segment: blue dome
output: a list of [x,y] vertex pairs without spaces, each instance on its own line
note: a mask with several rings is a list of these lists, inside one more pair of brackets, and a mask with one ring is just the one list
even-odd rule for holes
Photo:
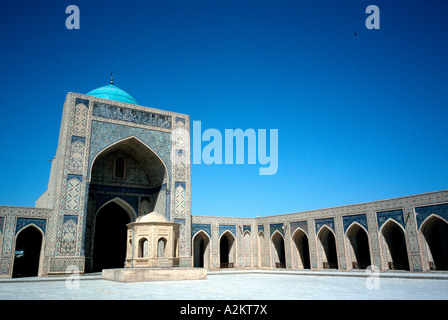
[[87,94],[87,95],[100,98],[127,103],[134,104],[138,104],[136,100],[130,95],[126,92],[116,86],[112,84],[111,84],[93,90],[88,93]]

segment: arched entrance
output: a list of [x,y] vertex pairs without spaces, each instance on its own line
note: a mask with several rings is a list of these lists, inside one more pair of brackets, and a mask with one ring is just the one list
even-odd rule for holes
[[43,238],[42,232],[36,226],[29,226],[19,232],[16,238],[15,253],[12,277],[25,277],[38,276]]
[[322,269],[338,269],[337,252],[335,237],[333,233],[330,229],[325,226],[323,226],[319,232],[318,239],[320,256],[322,264]]
[[402,229],[396,222],[392,220],[388,220],[381,229],[381,233],[383,252],[383,261],[386,261],[385,269],[396,270],[409,270],[409,264],[407,251],[405,237],[404,233]]
[[220,268],[232,268],[234,267],[235,259],[235,239],[233,235],[228,231],[227,231],[221,236],[220,241]]
[[366,269],[371,263],[369,246],[369,242],[367,232],[358,223],[353,223],[347,230],[346,234],[347,242],[347,254],[349,261],[349,267],[353,269]]
[[448,270],[448,223],[444,220],[438,217],[433,215],[424,222],[421,227],[421,232],[423,236],[424,246],[426,253],[428,264],[429,270]]
[[301,229],[297,229],[294,233],[292,238],[294,243],[293,247],[295,248],[295,254],[296,258],[295,267],[301,269],[310,269],[310,262],[309,243],[308,238],[305,232]]
[[102,269],[115,268],[123,268],[126,256],[127,230],[126,224],[130,223],[131,220],[128,214],[121,206],[114,202],[110,202],[100,209],[96,217],[95,224],[93,256],[93,271],[101,271]]
[[[142,216],[154,211],[165,216],[169,221],[170,195],[170,185],[168,171],[161,157],[143,142],[135,137],[129,137],[109,145],[95,155],[92,161],[88,178],[89,182],[89,196],[87,208],[85,247],[86,271],[99,271],[103,268],[123,267],[125,257],[121,250],[125,251],[122,244],[117,244],[116,254],[112,253],[111,258],[107,257],[108,243],[121,239],[126,230],[125,224],[136,221],[138,216]],[[112,232],[107,229],[120,229]],[[116,219],[110,218],[116,214]]]
[[194,236],[193,241],[193,255],[194,259],[193,263],[194,267],[207,268],[209,268],[209,246],[210,240],[208,236],[202,231],[200,231]]
[[277,268],[286,268],[286,262],[285,245],[283,236],[277,231],[274,233],[272,237],[273,255],[273,265]]

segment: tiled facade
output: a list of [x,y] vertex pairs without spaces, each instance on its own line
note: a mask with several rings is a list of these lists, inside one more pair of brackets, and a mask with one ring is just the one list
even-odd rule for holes
[[[383,270],[391,269],[389,244],[385,238],[386,230],[397,228],[403,232],[410,272],[430,270],[430,258],[422,229],[435,217],[448,224],[448,190],[399,198],[311,211],[256,218],[240,218],[191,215],[190,126],[189,116],[151,108],[74,93],[68,93],[64,105],[57,152],[53,162],[47,191],[36,201],[36,208],[0,206],[0,242],[1,246],[0,277],[12,277],[16,237],[25,228],[32,226],[40,231],[43,238],[38,275],[64,273],[70,265],[87,272],[92,259],[95,216],[107,204],[113,202],[123,207],[132,221],[153,210],[163,214],[169,221],[181,224],[178,251],[181,266],[192,266],[199,263],[211,269],[222,268],[221,238],[226,236],[233,255],[228,261],[235,268],[301,268],[305,266],[302,242],[305,238],[310,269],[317,270],[331,266],[327,252],[332,236],[334,240],[336,261],[331,261],[340,270],[349,270],[355,267],[349,234],[361,229],[367,236],[369,261]],[[110,165],[119,154],[121,150],[127,150],[130,156],[125,159],[128,167],[125,177],[113,177]]]

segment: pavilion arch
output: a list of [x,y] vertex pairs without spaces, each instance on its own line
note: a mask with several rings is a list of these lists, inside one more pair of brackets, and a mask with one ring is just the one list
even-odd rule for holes
[[23,227],[16,233],[15,240],[14,251],[23,251],[23,257],[14,257],[12,276],[13,277],[42,276],[42,265],[45,240],[45,236],[41,228],[32,223]]
[[409,263],[406,240],[405,231],[403,227],[393,219],[389,218],[382,226],[379,233],[380,235],[380,244],[383,267],[384,270],[410,270]]
[[227,230],[223,232],[219,239],[219,250],[220,268],[231,268],[235,267],[236,259],[236,238],[231,231]]
[[158,258],[162,258],[165,257],[166,253],[166,251],[167,239],[164,237],[160,237],[157,241],[157,256]]
[[193,254],[192,252],[193,260],[193,266],[203,268],[210,268],[211,264],[210,262],[211,254],[210,255],[211,249],[211,240],[208,234],[202,230],[199,230],[192,238],[192,246]]
[[277,230],[275,230],[271,237],[271,258],[272,266],[276,268],[286,268],[286,258],[285,243],[283,235]]
[[424,220],[419,229],[419,238],[421,245],[425,270],[448,270],[448,224],[447,220],[440,216],[435,214],[431,214]]
[[[170,189],[170,181],[167,166],[160,156],[150,147],[135,136],[131,136],[115,142],[107,146],[97,153],[91,161],[88,176],[88,182],[92,182],[92,175],[94,168],[94,166],[98,159],[109,153],[116,151],[123,150],[132,157],[140,160],[142,166],[148,174],[153,176],[151,187],[155,187],[164,183],[168,184],[166,189]],[[111,169],[115,169],[115,160],[118,156],[114,156],[114,162]]]
[[347,229],[345,233],[346,242],[346,250],[348,262],[348,269],[366,269],[371,263],[371,257],[369,241],[369,236],[368,232],[365,227],[360,224],[354,221]]
[[[149,252],[149,241],[146,237],[142,237],[142,238],[138,240],[138,252],[137,257],[140,258],[144,258],[148,257]],[[130,244],[132,247],[132,241],[130,238]],[[130,250],[126,252],[133,252]]]
[[325,225],[320,228],[320,229],[317,235],[318,259],[320,266],[324,269],[338,269],[338,258],[337,253],[336,240],[334,232],[328,227]]
[[292,245],[293,251],[292,249],[293,268],[304,269],[311,269],[310,258],[309,241],[306,231],[299,227],[298,226],[291,236],[292,241]]

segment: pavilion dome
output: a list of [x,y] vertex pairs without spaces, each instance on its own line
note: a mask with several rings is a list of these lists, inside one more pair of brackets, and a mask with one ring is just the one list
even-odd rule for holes
[[155,211],[137,218],[136,222],[168,222],[168,221],[165,216],[161,215]]
[[113,84],[110,84],[93,90],[87,93],[87,95],[99,98],[105,99],[122,102],[132,104],[138,104],[136,100],[133,97],[123,90],[119,88]]

